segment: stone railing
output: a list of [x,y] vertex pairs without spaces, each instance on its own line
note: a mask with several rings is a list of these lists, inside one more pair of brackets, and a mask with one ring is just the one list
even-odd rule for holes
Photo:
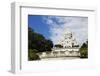
[[39,55],[40,58],[49,58],[62,57],[79,57],[80,55],[81,54],[77,51],[54,51],[50,52],[46,52],[48,53],[44,52],[40,54]]

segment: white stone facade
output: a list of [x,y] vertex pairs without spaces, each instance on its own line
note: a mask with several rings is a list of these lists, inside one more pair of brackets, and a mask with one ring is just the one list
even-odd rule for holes
[[40,56],[40,58],[47,58],[60,57],[79,57],[80,56],[79,49],[79,45],[74,36],[73,37],[73,33],[67,30],[68,31],[63,32],[62,35],[62,39],[59,40],[59,44],[58,45],[62,46],[60,47],[53,47],[51,52],[45,53],[47,52],[42,53]]
[[71,48],[76,46],[80,46],[79,45],[74,36],[73,37],[73,33],[69,31],[65,31],[64,33],[63,31],[62,38],[63,39],[59,40],[59,44],[63,46],[63,48],[67,48],[71,47]]

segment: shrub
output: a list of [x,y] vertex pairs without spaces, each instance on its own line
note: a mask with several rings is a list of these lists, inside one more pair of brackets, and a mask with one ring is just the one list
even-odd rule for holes
[[82,48],[81,50],[80,48],[80,57],[83,58],[88,58],[88,50],[86,48]]
[[63,46],[59,44],[56,44],[55,47],[59,48],[63,48]]
[[29,61],[36,60],[40,60],[40,58],[37,54],[37,50],[35,49],[31,50],[33,49],[29,49],[28,52],[28,59]]
[[80,57],[83,58],[88,58],[88,42],[85,43],[84,42],[80,49]]

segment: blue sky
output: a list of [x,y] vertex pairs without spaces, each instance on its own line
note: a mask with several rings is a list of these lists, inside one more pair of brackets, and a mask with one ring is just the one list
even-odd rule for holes
[[44,15],[46,16],[40,15],[29,15],[28,18],[28,26],[32,28],[33,30],[34,28],[34,31],[41,34],[45,36],[45,38],[50,39],[52,40],[54,44],[58,44],[57,43],[61,38],[62,40],[62,34],[64,31],[65,30],[67,31],[68,30],[72,32],[77,41],[81,44],[87,40],[88,38],[88,17],[82,17],[74,16],[76,17],[72,16],[64,16],[66,17],[62,16],[48,16]]
[[45,36],[46,39],[49,39],[50,36],[49,29],[48,25],[43,21],[43,17],[44,17],[46,16],[38,15],[29,15],[28,18],[28,26],[32,28],[35,32],[42,34],[44,36]]

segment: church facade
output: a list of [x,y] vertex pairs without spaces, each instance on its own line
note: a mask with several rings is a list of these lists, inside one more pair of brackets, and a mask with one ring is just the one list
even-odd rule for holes
[[80,56],[79,47],[80,47],[72,32],[71,32],[67,30],[68,31],[64,31],[62,34],[62,38],[60,40],[59,38],[58,44],[57,44],[53,47],[51,52],[43,52],[40,56],[39,54],[40,58],[47,58],[60,57],[79,57]]

